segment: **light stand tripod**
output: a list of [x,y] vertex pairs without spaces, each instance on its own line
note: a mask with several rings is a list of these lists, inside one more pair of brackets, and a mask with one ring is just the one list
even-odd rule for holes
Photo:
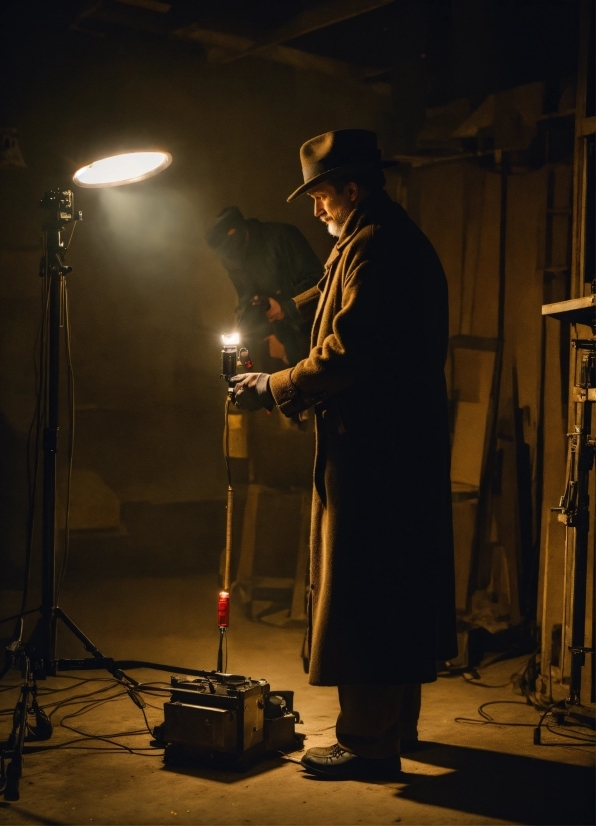
[[[6,663],[0,674],[0,680],[12,666],[19,666],[23,679],[19,698],[14,710],[12,730],[7,742],[0,745],[1,780],[5,781],[4,796],[6,800],[18,800],[25,740],[47,740],[52,734],[52,724],[38,704],[36,680],[54,676],[60,671],[105,669],[124,687],[135,704],[141,708],[146,704],[135,690],[139,683],[121,670],[141,667],[197,676],[205,674],[199,670],[136,660],[119,661],[106,657],[57,604],[55,564],[56,560],[56,463],[58,444],[60,387],[60,332],[65,306],[65,277],[72,269],[65,264],[66,247],[61,239],[61,232],[67,224],[82,218],[81,212],[75,213],[72,191],[53,190],[44,194],[40,205],[48,212],[43,226],[44,254],[40,275],[46,280],[48,319],[47,381],[43,387],[46,414],[43,441],[42,560],[40,617],[29,639],[23,642],[23,615],[32,611],[25,611],[6,620],[18,620],[16,639],[8,646]],[[80,659],[56,659],[57,627],[59,619],[80,642],[92,657]],[[4,773],[5,757],[11,760]]]
[[568,529],[572,529],[571,544],[573,555],[571,594],[571,636],[569,648],[571,658],[569,696],[553,713],[562,723],[566,714],[592,727],[596,726],[594,705],[581,704],[582,671],[587,654],[593,654],[595,650],[585,645],[586,601],[590,527],[590,475],[596,455],[596,435],[592,433],[592,409],[596,401],[596,281],[591,296],[543,306],[543,313],[565,321],[590,325],[593,333],[593,339],[574,339],[572,344],[576,351],[573,397],[574,407],[574,425],[569,435],[568,470],[566,489],[558,507],[551,510],[559,513],[558,518]]

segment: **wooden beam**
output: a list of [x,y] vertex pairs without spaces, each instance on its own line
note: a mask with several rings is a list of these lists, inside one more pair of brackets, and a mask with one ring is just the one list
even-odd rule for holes
[[75,22],[75,28],[81,21],[96,21],[162,36],[167,35],[167,18],[161,14],[155,14],[156,8],[149,9],[144,3],[130,2],[124,2],[120,0],[96,0],[96,2],[89,2],[79,13]]
[[326,0],[328,1],[305,10],[269,34],[257,40],[251,48],[251,52],[292,40],[307,34],[336,24],[355,17],[383,6],[389,5],[394,0]]
[[[276,44],[261,47],[254,56],[291,66],[298,69],[315,71],[335,77],[360,81],[376,73],[378,69],[361,66],[310,53],[290,47]],[[192,25],[173,31],[170,36],[177,39],[199,42],[205,47],[208,60],[214,63],[226,62],[242,54],[252,54],[253,41],[245,37],[203,28],[197,25]]]
[[[229,62],[239,56],[251,55],[256,42],[247,37],[202,27],[197,23],[167,32],[166,14],[153,14],[157,9],[150,0],[97,0],[88,4],[84,11],[79,14],[78,21],[89,19],[127,27],[156,34],[168,35],[172,39],[199,43],[204,48],[207,60],[213,64]],[[255,49],[255,57],[338,78],[359,82],[376,77],[381,70],[377,67],[362,66],[274,43]],[[390,84],[374,82],[368,84],[373,92],[380,95],[390,95]],[[360,5],[375,2],[379,4],[380,0],[360,0]],[[346,0],[347,6],[354,9],[354,0]]]
[[161,2],[161,0],[115,0],[126,5],[134,6],[159,13],[168,13],[171,8],[171,4],[166,2]]
[[248,38],[241,36],[204,28],[196,24],[191,24],[182,28],[170,31],[170,37],[174,39],[199,43],[205,48],[208,60],[212,62],[222,62],[223,56],[231,56],[251,47],[252,41]]
[[335,77],[361,81],[369,70],[367,67],[362,67],[342,61],[281,45],[272,45],[260,49],[256,55],[280,63],[293,66],[298,69],[315,71]]

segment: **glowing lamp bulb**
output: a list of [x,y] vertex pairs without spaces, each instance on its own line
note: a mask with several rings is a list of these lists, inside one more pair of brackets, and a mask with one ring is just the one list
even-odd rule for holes
[[73,177],[74,182],[79,186],[89,188],[111,187],[123,185],[140,181],[157,174],[171,164],[172,157],[169,153],[160,151],[152,151],[150,152],[135,152],[116,155],[96,161],[78,170]]
[[238,332],[234,332],[234,333],[222,335],[222,341],[224,346],[237,346],[240,341],[240,337]]

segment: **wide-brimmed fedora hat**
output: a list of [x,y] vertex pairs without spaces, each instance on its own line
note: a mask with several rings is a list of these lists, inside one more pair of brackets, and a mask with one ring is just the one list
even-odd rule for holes
[[397,165],[398,161],[383,161],[377,145],[377,135],[372,131],[360,129],[344,129],[328,132],[313,138],[302,145],[300,155],[304,183],[289,196],[286,201],[290,202],[316,185],[330,178],[366,169],[385,168]]

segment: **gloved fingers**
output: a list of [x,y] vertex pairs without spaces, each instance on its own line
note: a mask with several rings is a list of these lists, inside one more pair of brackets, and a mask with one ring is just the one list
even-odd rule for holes
[[230,386],[232,390],[233,400],[234,404],[241,409],[246,410],[256,410],[262,407],[271,410],[275,405],[275,401],[269,389],[269,375],[265,373],[247,373],[236,375],[230,379]]
[[230,379],[230,385],[232,389],[232,399],[234,404],[239,408],[245,410],[251,410],[258,409],[260,406],[255,386],[256,380],[258,374],[247,373],[245,374],[238,374]]
[[245,373],[243,374],[239,374],[232,376],[229,380],[230,385],[237,385],[246,379],[247,377],[253,375],[249,373]]
[[240,391],[234,393],[233,400],[235,406],[242,410],[249,411],[254,411],[260,409],[263,405],[257,393],[251,389],[247,390],[240,386]]

